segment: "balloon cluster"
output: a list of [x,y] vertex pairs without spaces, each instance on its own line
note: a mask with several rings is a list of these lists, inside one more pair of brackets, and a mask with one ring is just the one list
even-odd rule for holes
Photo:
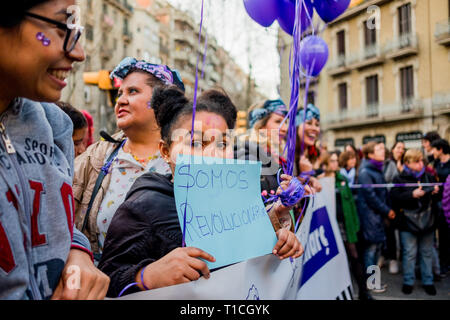
[[[299,25],[299,31],[301,35],[311,27],[314,9],[324,22],[328,23],[334,20],[342,14],[349,6],[351,0],[243,0],[246,11],[251,18],[263,27],[270,27],[276,19],[281,28],[287,33],[293,36],[296,19],[296,1],[299,1],[302,8],[300,12]],[[301,64],[307,76],[317,77],[328,60],[328,47],[325,41],[316,35],[311,35],[304,38],[300,45],[300,56]]]
[[[246,11],[251,18],[264,27],[270,27],[276,19],[281,28],[293,38],[290,61],[291,97],[288,114],[284,120],[289,119],[285,150],[283,154],[287,152],[286,163],[282,165],[284,173],[292,176],[294,169],[297,136],[296,121],[297,109],[299,105],[300,89],[300,78],[306,77],[304,101],[304,106],[307,107],[307,94],[311,78],[319,75],[327,62],[329,53],[328,47],[325,41],[317,35],[313,23],[314,10],[326,24],[332,21],[344,13],[349,6],[351,0],[243,0]],[[290,181],[290,186],[279,195],[274,195],[265,201],[274,201],[278,198],[287,206],[297,203],[301,199],[305,197],[305,188],[299,180],[295,178]],[[302,209],[301,217],[305,208]],[[303,151],[303,141],[301,151]]]

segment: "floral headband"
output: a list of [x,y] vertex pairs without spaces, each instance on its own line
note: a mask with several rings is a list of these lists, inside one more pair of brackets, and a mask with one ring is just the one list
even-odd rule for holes
[[275,113],[283,116],[284,117],[286,116],[288,111],[287,110],[286,106],[283,102],[282,100],[278,99],[276,100],[267,100],[264,104],[262,108],[256,109],[250,112],[249,115],[249,125],[251,129],[254,126],[256,122],[264,118],[272,113]]
[[300,124],[302,124],[304,120],[307,121],[311,120],[314,118],[320,121],[320,111],[317,107],[312,104],[308,104],[306,110],[306,116],[305,118],[304,110],[303,108],[298,110],[297,112],[296,119],[296,124],[297,128]]
[[185,92],[185,87],[177,70],[171,70],[168,66],[164,65],[151,64],[143,60],[139,61],[131,57],[127,57],[121,61],[110,74],[110,79],[117,78],[123,80],[131,71],[137,69],[142,70],[151,74],[161,81],[166,85],[175,85]]

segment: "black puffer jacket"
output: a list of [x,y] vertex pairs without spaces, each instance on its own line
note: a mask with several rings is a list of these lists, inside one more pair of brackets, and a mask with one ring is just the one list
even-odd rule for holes
[[281,164],[267,151],[259,144],[253,141],[249,141],[248,139],[241,139],[235,144],[234,153],[234,159],[257,161],[261,161],[262,165],[261,176],[261,191],[267,191],[269,194],[271,191],[276,192],[278,188],[278,184],[277,175],[278,171],[281,167]]
[[[126,286],[134,282],[136,275],[141,268],[161,258],[176,248],[182,246],[182,232],[179,224],[174,195],[174,191],[171,174],[165,176],[155,173],[148,173],[138,178],[127,195],[125,201],[119,208],[113,218],[106,237],[102,258],[99,264],[99,269],[108,275],[111,279],[107,297],[117,297]],[[135,286],[127,290],[126,294],[138,292],[139,288]]]
[[[415,232],[409,229],[404,214],[403,215],[404,210],[416,210],[420,212],[426,211],[427,209],[431,207],[431,212],[436,216],[438,195],[433,195],[432,192],[435,188],[428,186],[422,188],[426,193],[422,198],[413,198],[413,191],[418,187],[395,187],[391,189],[390,193],[393,209],[398,214],[399,228],[401,230],[412,232]],[[419,179],[420,183],[432,183],[437,182],[435,178],[426,172],[418,179],[413,176],[404,170],[404,171],[394,178],[393,183],[397,184],[406,183],[417,183]],[[431,231],[435,228],[435,223],[427,229],[421,231],[424,233]],[[435,221],[435,216],[433,220]]]

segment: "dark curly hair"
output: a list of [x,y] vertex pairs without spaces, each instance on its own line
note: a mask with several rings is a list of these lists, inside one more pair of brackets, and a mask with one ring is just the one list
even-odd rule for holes
[[[170,144],[171,135],[178,120],[183,116],[188,115],[192,115],[193,111],[193,102],[189,100],[181,90],[175,86],[168,87],[155,87],[151,103],[154,110],[157,123],[161,131],[161,137],[165,142]],[[226,93],[216,89],[212,89],[205,92],[197,99],[196,112],[206,111],[214,113],[224,118],[229,129],[234,129],[237,116],[237,111],[235,106]]]
[[8,3],[5,8],[0,9],[0,27],[5,28],[13,28],[18,26],[25,19],[25,15],[27,11],[28,11],[34,7],[45,3],[51,0],[16,0],[12,1],[7,1]]

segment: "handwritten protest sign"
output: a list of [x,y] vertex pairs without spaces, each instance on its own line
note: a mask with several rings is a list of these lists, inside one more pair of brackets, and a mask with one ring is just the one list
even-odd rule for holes
[[217,159],[202,157],[190,157],[180,155],[177,160],[177,165],[175,170],[174,187],[178,215],[182,231],[184,228],[186,245],[199,248],[216,257],[216,262],[212,263],[208,262],[208,268],[213,269],[271,253],[276,243],[277,238],[260,195],[260,182],[261,163],[239,160],[227,160],[227,163],[217,163]]

